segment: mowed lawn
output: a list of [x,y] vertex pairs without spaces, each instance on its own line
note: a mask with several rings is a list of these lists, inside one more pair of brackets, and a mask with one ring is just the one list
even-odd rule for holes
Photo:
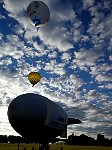
[[[112,150],[112,147],[108,147],[94,146],[78,146],[64,145],[59,145],[53,144],[51,145],[50,146],[50,150],[62,150],[61,148],[62,146],[63,150],[111,150]],[[4,144],[0,143],[0,150],[18,150],[18,144]],[[32,150],[32,146],[34,145],[30,144],[26,144],[26,150]],[[20,150],[23,150],[24,146],[24,144],[20,144]],[[34,144],[35,150],[38,150],[38,144]]]

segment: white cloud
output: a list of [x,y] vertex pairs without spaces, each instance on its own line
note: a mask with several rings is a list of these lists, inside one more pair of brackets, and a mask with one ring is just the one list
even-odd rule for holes
[[2,40],[3,34],[0,33],[0,40]]
[[64,53],[63,52],[61,59],[67,62],[68,61],[70,60],[70,53],[66,53],[68,52]]
[[[112,21],[110,18],[112,17],[111,13],[110,13],[105,16],[104,14],[106,14],[103,12],[108,10],[109,11],[109,8],[111,10],[110,2],[108,0],[107,4],[106,1],[102,1],[102,3],[98,3],[98,4],[94,6],[89,8],[89,10],[91,14],[92,17],[93,15],[93,17],[90,24],[89,25],[88,32],[92,37],[91,42],[97,46],[98,45],[100,45],[100,49],[103,49],[104,51],[104,47],[106,44],[107,46],[109,42],[111,37],[112,33],[111,25]],[[111,42],[110,45],[111,47]],[[107,50],[109,49],[108,47]],[[108,5],[108,9],[107,8]]]
[[16,25],[11,28],[14,33],[18,35],[23,36],[24,30],[21,26],[17,25]]
[[106,85],[105,84],[105,88],[110,89],[112,89],[112,84],[110,83]]
[[108,73],[107,72],[112,70],[111,65],[104,63],[106,64],[100,64],[96,66],[91,66],[90,68],[91,72],[90,73],[94,76],[95,76],[99,75],[103,73],[104,74]]
[[48,58],[50,59],[57,58],[57,52],[55,50],[48,53]]
[[81,48],[83,49],[79,49],[81,50],[77,52],[74,52],[76,59],[73,61],[77,63],[77,67],[78,66],[81,68],[79,69],[83,69],[83,66],[93,66],[99,57],[102,56],[102,51],[101,50],[96,48],[97,49],[92,49],[88,50]]
[[112,60],[112,56],[110,54],[109,59],[111,62]]
[[96,76],[96,80],[103,82],[106,81],[112,81],[112,75],[108,73],[109,74],[100,74]]
[[83,3],[83,9],[88,9],[88,8],[93,6],[94,4],[94,0],[84,0]]
[[112,89],[112,84],[110,83],[109,83],[105,85],[101,85],[97,87],[102,88],[104,89],[107,88],[108,89]]
[[109,50],[112,51],[112,38],[110,38],[109,45]]
[[6,17],[0,14],[0,21],[2,19],[6,19]]
[[12,62],[11,58],[7,58],[3,60],[0,62],[0,65],[8,65],[12,63]]
[[65,72],[66,72],[64,68],[65,64],[61,63],[59,64],[54,60],[50,60],[50,62],[46,63],[43,69],[52,73],[53,73],[57,74],[61,76],[65,74]]

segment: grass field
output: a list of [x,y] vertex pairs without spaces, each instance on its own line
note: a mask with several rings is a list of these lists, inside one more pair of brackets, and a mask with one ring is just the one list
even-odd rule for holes
[[[68,145],[70,146],[66,145],[59,145],[54,144],[50,145],[50,150],[61,150],[61,146],[63,149],[64,150],[112,150],[112,147],[108,147],[94,146],[74,146]],[[19,144],[0,144],[0,150],[18,150],[18,149],[17,145]],[[32,144],[26,144],[26,150],[32,150]],[[20,144],[20,150],[23,150],[24,146],[24,144]],[[38,150],[38,144],[34,144],[35,148],[35,150]]]

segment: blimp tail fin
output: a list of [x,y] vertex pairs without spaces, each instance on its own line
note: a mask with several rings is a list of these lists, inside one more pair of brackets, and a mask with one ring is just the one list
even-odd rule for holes
[[69,118],[68,119],[68,125],[73,124],[77,124],[82,123],[79,119]]

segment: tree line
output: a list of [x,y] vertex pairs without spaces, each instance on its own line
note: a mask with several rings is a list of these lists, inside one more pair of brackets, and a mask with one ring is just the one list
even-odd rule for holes
[[8,135],[10,136],[4,135],[0,135],[0,143],[27,143],[31,142],[26,139],[20,136]]
[[90,137],[87,136],[83,134],[79,136],[74,136],[74,134],[73,134],[69,136],[68,135],[67,144],[72,145],[77,145],[92,146],[112,146],[112,138],[110,139],[104,137],[104,135],[100,134],[97,135],[97,139],[95,140],[94,138]]
[[[90,137],[87,136],[83,134],[79,136],[77,136],[73,134],[69,136],[68,137],[65,141],[68,145],[77,145],[92,146],[112,146],[112,138],[110,139],[104,137],[104,135],[100,134],[97,135],[97,139],[95,140],[94,138]],[[32,142],[27,139],[20,136],[8,135],[10,136],[4,135],[0,135],[0,143],[28,143]],[[35,142],[37,141],[32,141]]]

